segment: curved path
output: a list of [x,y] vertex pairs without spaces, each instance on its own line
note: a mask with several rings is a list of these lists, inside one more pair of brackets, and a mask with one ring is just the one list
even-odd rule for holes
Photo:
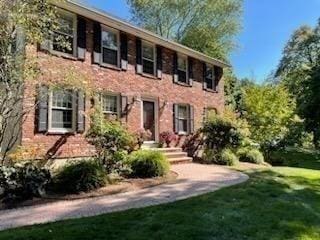
[[52,222],[60,220],[84,217],[85,216],[92,216],[112,212],[121,211],[132,208],[138,208],[165,203],[171,202],[214,191],[220,188],[240,183],[247,180],[248,176],[221,166],[205,165],[192,163],[188,164],[173,165],[172,170],[178,173],[179,176],[175,182],[169,184],[165,184],[145,189],[106,196],[94,198],[69,201],[60,201],[42,205],[26,207],[17,209],[0,211],[0,230],[17,227],[42,223]]

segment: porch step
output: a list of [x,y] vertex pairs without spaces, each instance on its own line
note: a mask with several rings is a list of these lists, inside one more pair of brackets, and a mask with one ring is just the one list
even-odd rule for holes
[[192,162],[193,159],[190,157],[180,157],[178,158],[172,158],[168,159],[171,165],[172,163],[172,165],[179,164],[188,163]]
[[182,148],[150,148],[150,150],[160,151],[166,153],[178,152],[182,152]]
[[163,154],[167,157],[170,164],[179,164],[192,162],[193,159],[190,157],[188,157],[187,153],[182,150],[182,148],[176,147],[174,148],[150,148],[150,150],[158,151],[163,152]]
[[185,152],[164,152],[164,155],[169,159],[175,158],[179,158],[188,157],[187,153]]

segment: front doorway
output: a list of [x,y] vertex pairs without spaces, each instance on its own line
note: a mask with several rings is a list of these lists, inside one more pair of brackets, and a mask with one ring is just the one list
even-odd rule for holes
[[148,139],[144,140],[147,142],[156,142],[158,139],[158,110],[157,101],[153,100],[145,99],[146,100],[142,100],[142,128],[149,133],[148,135]]

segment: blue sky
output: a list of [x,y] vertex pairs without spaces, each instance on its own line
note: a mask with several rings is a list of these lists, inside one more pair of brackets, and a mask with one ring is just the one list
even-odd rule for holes
[[[237,37],[238,49],[231,54],[231,62],[235,70],[236,74],[239,78],[248,77],[253,78],[260,82],[264,80],[276,67],[279,61],[283,47],[295,29],[304,24],[314,26],[320,16],[320,0],[245,0],[244,3],[243,27],[241,32]],[[125,0],[108,0],[104,1],[100,0],[86,0],[91,5],[100,8],[124,19],[130,20],[130,12]]]

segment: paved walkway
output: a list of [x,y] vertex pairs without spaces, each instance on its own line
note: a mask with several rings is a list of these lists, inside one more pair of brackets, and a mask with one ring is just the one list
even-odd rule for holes
[[51,222],[67,219],[78,218],[86,216],[92,216],[107,213],[126,210],[132,208],[138,208],[171,202],[214,191],[220,188],[240,183],[247,180],[248,176],[239,172],[233,171],[224,167],[203,165],[191,163],[172,166],[172,170],[178,173],[178,178],[174,183],[161,185],[150,188],[129,192],[94,198],[69,201],[62,201],[41,205],[21,208],[19,209],[0,211],[0,230],[35,224]]

